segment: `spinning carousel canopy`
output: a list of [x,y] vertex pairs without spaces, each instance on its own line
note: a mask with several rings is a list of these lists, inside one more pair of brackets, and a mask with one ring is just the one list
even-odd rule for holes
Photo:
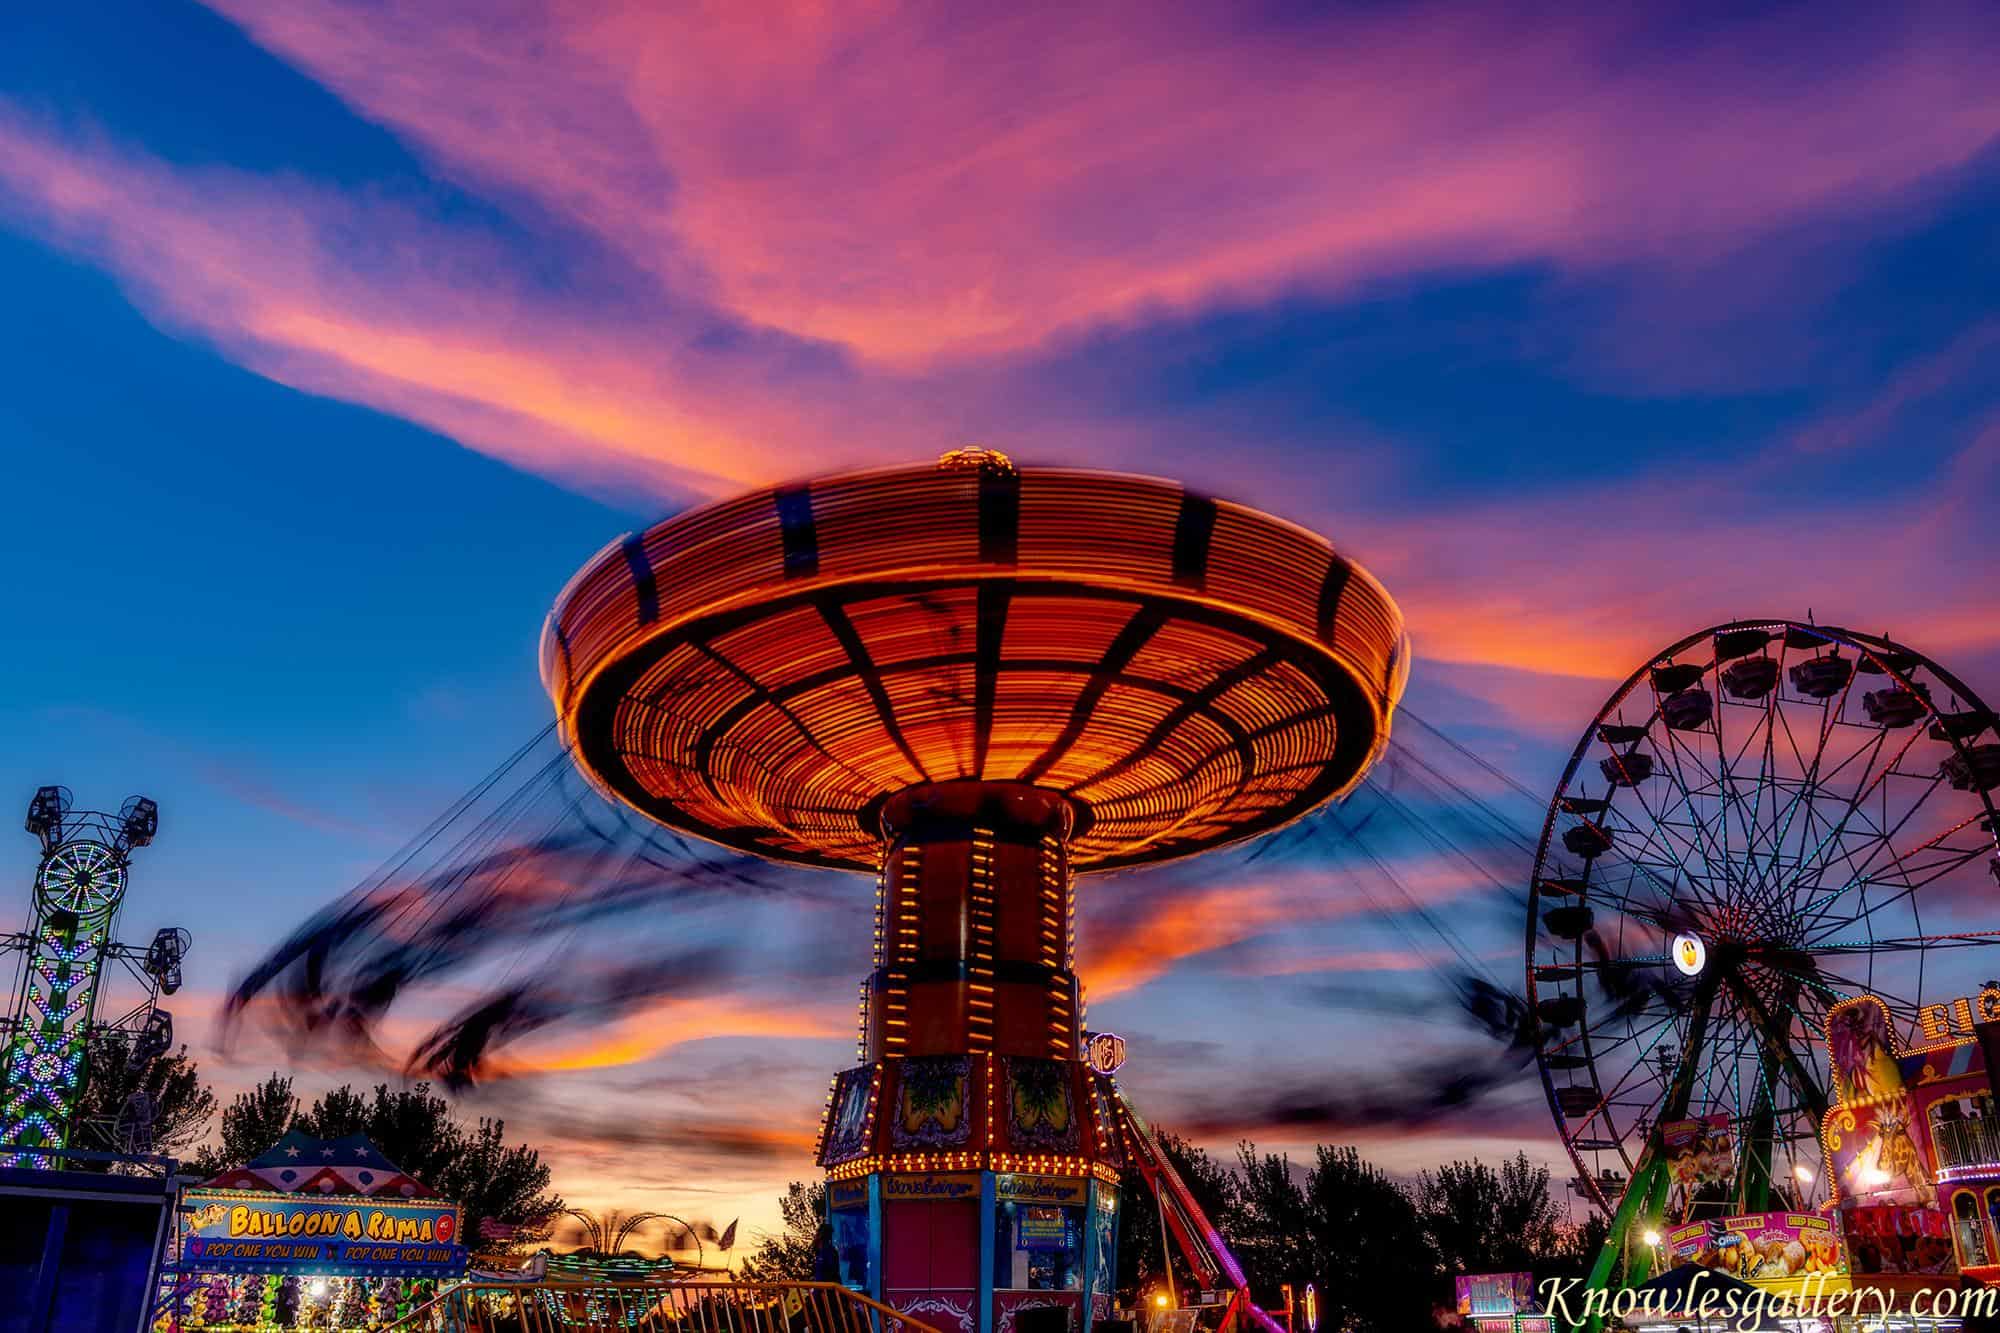
[[1285,521],[1154,478],[1013,465],[997,453],[965,449],[931,465],[843,475],[760,491],[676,516],[610,546],[577,575],[555,605],[543,638],[543,675],[582,769],[605,791],[667,825],[774,859],[874,871],[880,860],[879,808],[889,795],[919,784],[968,779],[1057,789],[1073,803],[1072,865],[1092,869],[1173,858],[1278,827],[1353,786],[1382,748],[1408,669],[1402,614],[1378,582],[1319,537]]

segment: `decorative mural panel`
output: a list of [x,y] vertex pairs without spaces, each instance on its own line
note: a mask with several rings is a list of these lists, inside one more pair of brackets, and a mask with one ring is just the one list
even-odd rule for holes
[[1840,1006],[1828,1015],[1827,1036],[1835,1080],[1835,1092],[1839,1102],[1852,1103],[1891,1093],[1902,1084],[1894,1057],[1890,1019],[1886,1006],[1871,996],[1856,1002]]
[[1017,1151],[1076,1151],[1080,1144],[1070,1062],[1046,1059],[1014,1058],[1007,1059],[1007,1119],[1009,1144]]
[[963,1147],[971,1141],[971,1122],[968,1096],[970,1061],[966,1056],[935,1056],[906,1059],[897,1066],[898,1082],[896,1113],[891,1126],[892,1148],[903,1150]]
[[821,1160],[822,1165],[834,1165],[862,1155],[867,1151],[868,1104],[873,1084],[873,1066],[861,1066],[841,1073],[837,1079],[832,1102],[827,1112],[829,1119]]
[[973,1333],[976,1323],[973,1310],[976,1295],[971,1292],[945,1292],[933,1291],[893,1291],[888,1294],[888,1304],[947,1333],[957,1329],[961,1333]]
[[1001,1291],[994,1294],[995,1313],[994,1328],[996,1333],[1013,1333],[1017,1325],[1017,1317],[1020,1311],[1038,1309],[1061,1309],[1066,1312],[1068,1327],[1073,1330],[1077,1327],[1081,1303],[1079,1294],[1066,1292],[1011,1292]]

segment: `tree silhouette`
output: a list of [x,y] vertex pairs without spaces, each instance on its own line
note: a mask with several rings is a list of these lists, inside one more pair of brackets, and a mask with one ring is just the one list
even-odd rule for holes
[[[532,1146],[506,1144],[504,1121],[484,1118],[470,1123],[453,1116],[450,1103],[422,1082],[401,1090],[379,1084],[367,1095],[349,1085],[337,1086],[303,1109],[293,1093],[290,1078],[274,1074],[258,1087],[238,1095],[222,1113],[220,1144],[199,1162],[208,1175],[261,1156],[291,1128],[325,1140],[361,1133],[402,1170],[463,1207],[466,1244],[494,1253],[523,1250],[544,1241],[564,1202],[550,1190],[551,1173]],[[507,1243],[498,1245],[482,1240],[478,1224],[487,1217],[521,1228]]]
[[743,1261],[742,1272],[746,1278],[763,1281],[812,1279],[815,1242],[819,1228],[826,1215],[826,1188],[823,1182],[808,1183],[795,1181],[790,1183],[779,1205],[785,1228],[781,1233],[760,1235],[756,1249]]
[[[135,1150],[175,1158],[204,1134],[217,1104],[214,1094],[201,1082],[198,1067],[184,1047],[134,1068],[129,1045],[121,1041],[92,1042],[87,1078],[77,1105],[75,1146],[92,1150],[118,1152]],[[138,1126],[132,1099],[142,1092],[149,1111],[143,1142],[132,1137]],[[65,1162],[71,1169],[104,1172],[111,1164],[76,1159]]]
[[1565,1220],[1562,1207],[1551,1196],[1548,1168],[1535,1166],[1522,1152],[1495,1168],[1480,1162],[1457,1161],[1419,1175],[1415,1195],[1425,1230],[1447,1273],[1528,1272],[1553,1260],[1562,1249]]

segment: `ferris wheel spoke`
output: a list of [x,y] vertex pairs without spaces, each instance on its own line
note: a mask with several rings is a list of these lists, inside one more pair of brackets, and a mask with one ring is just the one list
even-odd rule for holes
[[[1677,872],[1677,879],[1662,884],[1671,904],[1676,884],[1683,884],[1712,909],[1721,909],[1723,904],[1703,881],[1703,876],[1690,868],[1689,859],[1705,862],[1706,858],[1696,839],[1682,837],[1671,831],[1677,826],[1660,811],[1655,811],[1643,792],[1635,787],[1629,790],[1659,836],[1659,841]],[[1702,829],[1699,814],[1693,808],[1686,786],[1677,779],[1675,784],[1689,815],[1691,829]],[[1639,850],[1643,852],[1653,846],[1653,834],[1619,810],[1620,819],[1635,832],[1645,838]],[[1672,847],[1677,841],[1679,846],[1677,853]]]
[[[1735,811],[1742,849],[1739,871],[1731,875],[1740,908],[1749,912],[1766,933],[1782,928],[1777,909],[1766,885],[1768,874],[1759,867],[1760,850],[1770,845],[1771,832],[1766,823],[1766,808],[1770,810],[1769,818],[1775,822],[1777,777],[1774,771],[1775,745],[1773,714],[1779,703],[1776,689],[1757,710],[1759,721],[1748,730],[1733,762],[1725,759],[1729,772],[1729,809]],[[1756,746],[1759,758],[1757,772],[1750,786],[1751,795],[1745,799],[1737,770],[1761,735],[1763,744]],[[1781,848],[1773,848],[1774,863]]]
[[[1650,1069],[1648,1058],[1663,1035],[1672,1030],[1670,1017],[1647,1029],[1644,1045],[1609,1090],[1601,1090],[1597,1105],[1586,1115],[1575,1120],[1574,1127],[1579,1132],[1588,1128],[1601,1116],[1607,1116],[1611,1107],[1619,1105],[1633,1106],[1640,1109],[1654,1104],[1658,1098],[1649,1098],[1636,1102],[1620,1102],[1619,1097],[1636,1074]],[[1642,1034],[1635,1032],[1606,1047],[1606,1053],[1625,1043],[1639,1040]],[[1603,1061],[1600,1054],[1593,1063]]]
[[[1691,826],[1702,836],[1689,842],[1689,853],[1702,858],[1705,863],[1726,864],[1722,850],[1717,846],[1715,836],[1696,806],[1697,788],[1689,783],[1682,762],[1684,754],[1706,773],[1706,760],[1695,753],[1672,727],[1664,728],[1673,782],[1680,795],[1680,806],[1687,811]],[[1718,748],[1721,739],[1717,733]]]
[[1754,1029],[1757,1037],[1792,1083],[1794,1093],[1814,1114],[1815,1120],[1824,1115],[1827,1104],[1825,1092],[1794,1050],[1790,1038],[1792,1030],[1791,1015],[1787,1015],[1781,1027],[1777,1017],[1766,1008],[1750,987],[1738,983],[1731,987],[1738,1004],[1744,1011],[1748,1026]]
[[[1803,812],[1808,820],[1807,831],[1809,836],[1812,804],[1811,796],[1817,785],[1820,761],[1823,757],[1826,737],[1825,707],[1823,703],[1821,725],[1818,730],[1817,741],[1811,760],[1807,760],[1800,748],[1787,711],[1779,710],[1777,717],[1783,728],[1792,756],[1802,775],[1786,805],[1778,835],[1779,850],[1788,841],[1794,820]],[[1774,855],[1772,879],[1781,883],[1783,879]]]
[[[1901,873],[1894,880],[1870,874],[1881,849],[1876,849],[1853,877],[1863,885],[1879,885],[1902,890],[1898,898],[1910,895],[1976,859],[1985,851],[1979,847],[1948,847],[1944,841],[1951,833],[1941,833],[1926,843],[1919,843],[1907,853],[1900,853],[1890,844],[1890,860]],[[1915,859],[1925,853],[1933,853],[1921,861]],[[1824,910],[1813,915],[1824,920]]]
[[1851,915],[1829,922],[1825,920],[1824,913],[1815,913],[1816,932],[1808,938],[1807,943],[1815,942],[1858,921],[1870,918],[1904,901],[1910,901],[1914,912],[1915,893],[1981,857],[1981,850],[1974,849],[1938,858],[1920,867],[1920,873],[1906,875],[1901,883],[1888,886],[1896,890],[1892,896]]
[[[1808,857],[1802,859],[1801,881],[1807,871],[1828,863],[1833,857],[1822,859],[1822,854],[1829,844],[1840,839],[1864,802],[1887,777],[1890,770],[1922,732],[1922,728],[1912,727],[1897,754],[1897,758],[1879,771],[1874,769],[1874,758],[1870,759],[1866,767],[1873,775],[1847,801],[1846,809],[1840,820],[1836,822]],[[1871,747],[1878,753],[1886,742],[1889,731],[1883,729]]]
[[[1720,759],[1728,772],[1727,805],[1735,810],[1741,842],[1744,872],[1739,881],[1745,885],[1753,884],[1757,845],[1758,813],[1768,789],[1768,768],[1764,767],[1765,748],[1758,746],[1760,758],[1759,771],[1751,783],[1747,802],[1737,778],[1744,759],[1755,744],[1760,733],[1768,731],[1768,705],[1759,709],[1760,721],[1747,729],[1733,759],[1724,751]],[[1723,701],[1717,705],[1718,715],[1730,705]],[[1775,691],[1767,699],[1775,698]]]
[[[1945,779],[1941,770],[1935,777],[1929,779],[1921,793],[1912,801],[1893,827],[1882,830],[1879,841],[1867,860],[1856,871],[1856,875],[1866,875],[1884,847],[1888,847],[1894,856],[1894,840],[1943,783]],[[1919,844],[1911,850],[1919,850],[1927,844]],[[1939,838],[1949,835],[1941,834]]]

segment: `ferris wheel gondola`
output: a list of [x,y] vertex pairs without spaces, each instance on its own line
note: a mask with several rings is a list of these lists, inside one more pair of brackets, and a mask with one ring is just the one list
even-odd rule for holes
[[[1552,1114],[1586,1191],[1620,1224],[1644,1214],[1673,1223],[1711,1211],[1812,1210],[1827,1201],[1817,1139],[1830,1092],[1821,1037],[1828,1007],[1856,993],[1878,994],[1914,1040],[1925,1003],[1974,989],[2000,968],[2000,932],[1979,929],[2000,877],[2000,824],[1993,806],[2000,770],[1994,713],[1959,679],[1924,654],[1879,636],[1779,619],[1729,623],[1686,637],[1638,668],[1612,695],[1580,738],[1548,809],[1533,875],[1526,928],[1527,994],[1539,1024],[1538,1064]],[[1657,1159],[1662,1128],[1675,1124],[1707,1151],[1717,1169],[1670,1175]]]

